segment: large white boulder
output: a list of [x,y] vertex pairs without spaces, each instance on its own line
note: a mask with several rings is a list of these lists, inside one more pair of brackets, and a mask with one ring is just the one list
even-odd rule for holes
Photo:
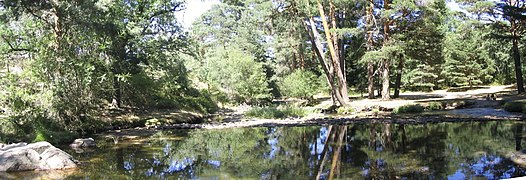
[[55,147],[47,142],[39,142],[30,144],[22,143],[6,145],[0,149],[0,171],[16,171],[39,170],[64,169],[75,168],[77,167],[76,160],[74,160],[72,156],[65,152]]

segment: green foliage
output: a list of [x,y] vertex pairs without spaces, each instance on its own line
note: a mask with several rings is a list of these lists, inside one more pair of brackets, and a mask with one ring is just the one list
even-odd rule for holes
[[0,118],[0,142],[8,143],[10,140],[20,139],[23,137],[19,137],[24,134],[23,131],[18,124],[16,124],[14,120],[10,118]]
[[229,100],[237,102],[257,103],[265,100],[271,98],[270,90],[268,87],[268,82],[263,68],[263,64],[255,61],[254,57],[236,48],[230,48],[226,49],[218,48],[213,55],[212,53],[210,58],[205,59],[207,65],[202,68],[201,71],[204,79],[211,86],[222,91],[228,95]]
[[514,101],[506,102],[503,107],[506,111],[513,112],[519,112],[526,113],[526,101],[522,100],[517,100],[519,101]]
[[[120,108],[133,109],[166,108],[177,108],[208,113],[215,111],[217,107],[208,95],[195,89],[188,78],[187,70],[181,59],[182,54],[193,54],[188,49],[190,45],[186,35],[178,24],[175,13],[183,8],[183,1],[173,0],[149,0],[145,1],[111,2],[107,1],[65,1],[34,3],[27,4],[19,1],[13,1],[9,3],[0,2],[0,15],[2,19],[0,25],[0,90],[0,108],[5,109],[4,115],[9,116],[9,121],[1,121],[11,125],[1,129],[0,134],[22,139],[13,134],[30,134],[35,136],[37,140],[53,140],[69,136],[53,135],[57,132],[89,133],[101,129],[107,124],[96,120],[106,109],[109,102],[116,101]],[[12,126],[21,129],[12,132]]]
[[312,99],[314,95],[320,92],[320,85],[324,82],[318,82],[319,78],[313,73],[309,71],[301,70],[297,70],[292,73],[284,77],[282,81],[279,83],[280,91],[284,96],[290,97],[308,99]]
[[355,109],[349,106],[344,106],[340,107],[336,110],[338,114],[349,114],[355,111]]
[[397,114],[414,113],[420,113],[424,111],[424,107],[422,105],[418,104],[408,104],[410,105],[405,105],[398,107],[394,109],[393,113]]
[[430,102],[430,104],[429,102],[425,108],[427,110],[431,111],[436,110],[440,110],[444,109],[444,107],[442,103],[438,102]]
[[[455,21],[455,32],[448,32],[445,39],[444,55],[446,60],[442,68],[443,69],[442,73],[446,83],[450,86],[472,86],[480,84],[492,82],[495,73],[494,60],[490,55],[488,42],[485,33],[490,33],[482,27],[484,26],[476,22],[464,21],[461,23]],[[472,29],[473,26],[482,26],[481,28]]]
[[303,109],[298,107],[290,106],[279,106],[277,107],[255,107],[251,109],[245,113],[246,116],[251,117],[270,119],[280,118],[293,117],[302,117],[306,115],[308,113]]
[[[402,78],[402,83],[408,90],[431,91],[439,86],[439,77],[441,70],[439,66],[444,62],[443,49],[444,29],[443,25],[445,21],[446,13],[447,9],[442,1],[430,1],[425,6],[415,5],[408,5],[415,9],[408,9],[421,14],[417,18],[408,14],[408,18],[402,18],[398,19],[399,23],[403,25],[399,31],[393,35],[394,41],[400,41],[404,54],[400,58],[404,59]],[[398,1],[398,3],[416,3],[411,1]],[[406,6],[398,6],[402,12]]]

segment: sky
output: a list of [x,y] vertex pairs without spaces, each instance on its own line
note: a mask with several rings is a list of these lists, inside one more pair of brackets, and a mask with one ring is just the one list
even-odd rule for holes
[[446,5],[450,10],[457,11],[465,13],[467,13],[467,11],[463,9],[459,6],[459,4],[454,1],[448,1]]
[[[180,19],[181,23],[186,30],[189,30],[193,21],[197,19],[200,15],[211,9],[213,5],[221,3],[218,1],[220,0],[187,0],[186,4],[187,6],[185,10],[177,13],[177,18]],[[447,7],[455,11],[463,11],[455,1],[451,1],[447,2]]]
[[177,18],[181,20],[180,21],[184,28],[188,30],[195,19],[196,19],[202,14],[211,9],[213,5],[218,4],[219,4],[219,0],[187,0],[186,3],[186,9],[182,11],[177,13]]

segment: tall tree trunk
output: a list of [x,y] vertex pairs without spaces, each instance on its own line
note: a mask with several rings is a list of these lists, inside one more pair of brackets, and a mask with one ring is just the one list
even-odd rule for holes
[[373,62],[370,61],[366,64],[368,64],[367,68],[368,74],[368,97],[369,99],[373,99],[375,97],[374,94],[374,66]]
[[[382,99],[385,100],[389,100],[390,98],[390,94],[389,89],[390,83],[389,79],[390,73],[390,62],[389,58],[384,58],[383,61],[382,81]],[[390,19],[386,18],[384,22],[384,47],[388,45],[386,44],[389,40],[390,32],[389,27],[390,23]],[[389,10],[390,8],[390,0],[384,0],[384,10]]]
[[520,53],[518,47],[518,36],[514,36],[513,43],[512,52],[513,50],[513,55],[515,66],[515,73],[516,77],[517,89],[519,94],[525,92],[523,79],[522,72],[522,67],[520,59]]
[[342,98],[338,98],[339,103],[343,106],[348,105],[349,101],[347,89],[347,85],[341,66],[340,60],[335,50],[334,44],[332,39],[332,35],[330,31],[323,7],[323,6],[320,1],[321,0],[317,0],[318,8],[326,37],[328,48],[330,53],[334,71],[335,71],[337,84],[339,93],[341,97]]
[[291,64],[290,67],[293,72],[295,70],[297,65],[297,61],[296,58],[297,60],[296,50],[294,50],[294,52],[292,54]]
[[385,59],[383,62],[383,66],[385,66],[381,69],[383,69],[382,74],[382,93],[381,91],[382,96],[382,100],[389,100],[390,98],[389,86],[390,84],[389,78],[390,70],[389,66],[390,62],[388,59]]
[[114,92],[113,97],[112,104],[118,106],[116,107],[121,107],[122,103],[122,89],[120,81],[118,77],[117,76],[122,73],[123,73],[122,70],[121,63],[125,61],[126,57],[126,45],[128,42],[128,38],[124,37],[126,38],[118,38],[116,43],[116,46],[114,50],[113,55],[115,59],[112,66],[112,72],[114,77],[113,80],[113,88]]
[[[374,8],[374,4],[373,0],[369,0],[369,6],[367,7],[366,14],[367,12],[366,19],[366,23],[367,43],[366,45],[367,51],[371,51],[374,49],[373,38],[373,32],[374,16],[373,12]],[[373,62],[369,60],[367,63],[367,69],[368,89],[368,98],[373,100],[374,96],[374,66]]]
[[399,98],[401,83],[402,74],[405,61],[404,57],[400,57],[398,68],[396,76],[395,85],[394,98]]
[[[343,79],[346,83],[345,68],[345,64],[344,59],[342,56],[343,47],[341,45],[343,44],[337,33],[331,33],[331,40],[333,44],[335,56],[336,56],[339,62],[340,66],[340,70],[343,74]],[[335,9],[335,7],[332,0],[330,0],[329,3],[329,16],[332,28],[332,29],[336,29],[339,28],[338,25],[338,18],[336,18]]]
[[300,43],[299,48],[299,55],[300,65],[300,69],[304,70],[306,65],[305,64],[305,59],[304,48],[304,44],[302,43]]

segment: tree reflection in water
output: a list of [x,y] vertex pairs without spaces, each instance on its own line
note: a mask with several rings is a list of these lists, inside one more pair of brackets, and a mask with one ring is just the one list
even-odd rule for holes
[[150,137],[122,142],[115,146],[111,140],[104,144],[99,141],[100,149],[94,152],[74,155],[85,163],[80,170],[68,178],[81,178],[100,179],[127,178],[142,179],[146,178],[221,179],[246,178],[273,179],[397,179],[401,178],[418,179],[449,179],[484,177],[491,179],[513,177],[526,174],[525,170],[516,166],[506,158],[506,154],[522,148],[523,127],[522,123],[496,122],[441,123],[422,125],[380,124],[353,124],[348,126],[247,128],[218,130],[164,131]]

